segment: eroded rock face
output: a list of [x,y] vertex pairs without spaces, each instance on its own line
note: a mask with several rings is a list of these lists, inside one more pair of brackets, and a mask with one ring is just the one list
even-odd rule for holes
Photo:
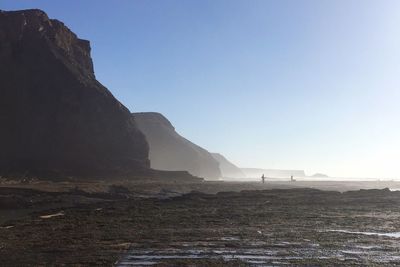
[[107,176],[112,175],[145,173],[149,167],[148,152],[148,145],[143,134],[138,129],[129,111],[102,85],[96,80],[90,55],[90,45],[88,41],[80,39],[60,21],[49,19],[42,10],[24,10],[0,13],[0,175],[27,173],[55,176],[60,175]]
[[219,162],[220,169],[223,177],[226,178],[246,178],[246,176],[239,167],[238,167],[228,160],[222,155],[218,153],[211,153],[214,158]]
[[132,113],[139,128],[145,135],[150,147],[150,151],[149,155],[151,163],[151,167],[155,169],[172,171],[179,170],[183,170],[187,171],[193,175],[210,179],[217,179],[221,177],[221,173],[219,168],[219,164],[208,151],[193,143],[178,134],[173,126],[162,114],[153,112],[147,112],[143,113]]

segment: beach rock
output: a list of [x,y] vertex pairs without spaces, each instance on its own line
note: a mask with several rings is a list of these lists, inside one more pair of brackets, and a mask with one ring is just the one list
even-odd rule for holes
[[144,136],[138,128],[128,109],[121,104],[95,77],[90,51],[90,41],[80,39],[60,21],[50,18],[41,10],[24,10],[20,11],[0,11],[0,18],[0,149],[0,175],[38,175],[42,177],[75,176],[108,177],[124,175],[142,175],[146,173],[150,165],[148,158],[148,145]]
[[179,170],[184,170],[189,172],[190,174],[208,179],[218,179],[221,175],[219,164],[208,151],[186,139],[177,133],[172,123],[160,113],[150,112],[146,112],[144,113],[133,113],[133,116],[139,128],[145,135],[150,147],[149,155],[151,163],[151,167],[155,169],[172,171]]

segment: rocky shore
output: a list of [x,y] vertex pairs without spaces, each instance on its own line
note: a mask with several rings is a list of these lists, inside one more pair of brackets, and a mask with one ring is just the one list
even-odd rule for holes
[[[400,192],[392,192],[387,189],[377,190],[362,190],[343,192],[301,188],[285,189],[243,190],[239,192],[221,192],[214,194],[195,191],[186,193],[163,186],[163,189],[147,184],[134,190],[128,186],[99,184],[90,186],[71,187],[64,184],[64,189],[56,191],[49,185],[44,191],[14,186],[0,186],[0,260],[3,266],[127,266],[132,265],[181,266],[260,266],[267,264],[277,266],[289,264],[299,266],[321,265],[336,266],[396,265],[400,263],[397,231],[400,232]],[[197,185],[203,192],[207,186],[218,187],[210,183]],[[227,189],[239,189],[238,185],[225,185]],[[196,186],[186,185],[188,189]]]

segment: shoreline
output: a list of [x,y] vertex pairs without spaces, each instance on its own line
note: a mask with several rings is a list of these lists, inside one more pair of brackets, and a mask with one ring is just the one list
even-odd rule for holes
[[[304,188],[305,183],[296,183],[297,189],[285,184],[238,183],[232,182],[206,182],[186,185],[148,183],[147,184],[123,183],[117,185],[112,183],[50,184],[45,187],[43,183],[8,187],[0,185],[0,216],[8,210],[20,211],[20,214],[9,214],[9,218],[0,222],[0,259],[5,266],[70,265],[76,266],[89,265],[114,266],[118,262],[127,264],[153,263],[159,266],[257,266],[249,262],[264,264],[305,266],[314,265],[329,265],[339,261],[342,266],[364,265],[363,252],[356,257],[351,257],[343,251],[370,251],[370,262],[384,260],[391,264],[399,263],[394,256],[397,251],[397,243],[389,233],[400,232],[400,192],[392,192],[387,189],[344,191],[327,190],[340,186],[336,184],[326,183],[314,185],[327,189]],[[348,189],[359,186],[359,184],[347,184],[341,189]],[[33,190],[40,185],[44,187],[45,191]],[[376,236],[357,233],[380,233]],[[379,248],[369,249],[372,245]]]

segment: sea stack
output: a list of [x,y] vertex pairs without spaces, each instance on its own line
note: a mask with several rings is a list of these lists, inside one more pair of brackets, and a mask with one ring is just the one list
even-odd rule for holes
[[143,174],[150,168],[148,153],[149,149],[145,137],[137,127],[130,111],[119,102],[95,77],[90,51],[90,41],[80,39],[60,21],[51,19],[41,10],[24,10],[20,11],[0,12],[0,163],[0,176],[28,174],[53,177],[60,176],[100,176],[109,177],[114,176]]

